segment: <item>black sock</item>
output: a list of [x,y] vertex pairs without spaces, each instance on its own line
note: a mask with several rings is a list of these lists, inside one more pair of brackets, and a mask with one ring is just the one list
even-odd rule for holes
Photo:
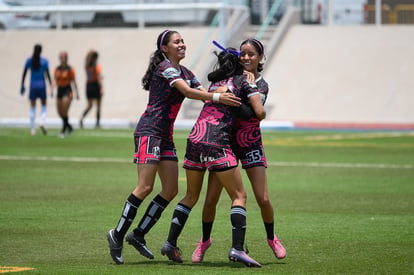
[[65,132],[68,127],[68,118],[66,117],[62,117],[63,124],[62,133],[66,133]]
[[246,228],[246,210],[244,207],[238,206],[233,206],[231,209],[231,213],[232,235],[232,247],[238,250],[243,250],[245,236]]
[[83,113],[82,118],[83,120],[85,118],[89,111],[87,108]]
[[212,228],[213,224],[213,222],[203,222],[202,224],[202,228],[203,236],[202,241],[204,242],[208,241],[211,235]]
[[184,205],[179,203],[175,208],[173,215],[169,233],[168,238],[168,242],[174,246],[176,246],[177,240],[182,230],[191,211],[191,209]]
[[274,238],[274,222],[270,223],[264,223],[265,228],[267,236],[268,239],[273,240]]
[[100,126],[100,112],[97,112],[96,117],[96,126]]
[[72,126],[69,122],[69,118],[67,117],[66,116],[67,127],[70,133],[71,132],[73,131],[73,127]]
[[168,201],[163,198],[159,195],[157,195],[152,201],[149,205],[144,215],[139,223],[138,227],[134,229],[134,233],[138,236],[144,236],[153,227],[160,217],[162,213],[169,203]]
[[122,215],[119,221],[114,233],[115,237],[119,240],[122,240],[126,234],[136,215],[138,207],[142,202],[143,201],[136,197],[131,193],[128,198],[124,206],[122,213]]

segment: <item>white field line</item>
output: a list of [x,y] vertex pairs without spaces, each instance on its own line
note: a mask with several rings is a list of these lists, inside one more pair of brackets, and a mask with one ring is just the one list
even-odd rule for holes
[[360,163],[329,163],[307,162],[268,162],[268,166],[275,166],[298,167],[305,167],[340,168],[362,168],[385,169],[414,169],[414,165],[384,164],[376,163],[378,164]]
[[[103,158],[105,157],[100,158],[80,157],[57,157],[35,156],[16,156],[4,155],[0,155],[0,160],[11,160],[32,161],[52,161],[73,162],[97,162],[118,163],[127,163],[129,159],[121,158]],[[131,164],[132,162],[132,157],[130,160]]]
[[[268,166],[298,167],[309,167],[332,168],[362,168],[385,169],[414,169],[414,165],[396,164],[383,164],[379,163],[375,164],[363,163],[329,163],[307,162],[268,162]],[[101,158],[79,157],[57,157],[35,156],[20,156],[0,155],[0,160],[29,161],[50,161],[73,162],[93,162],[100,163],[98,162],[113,163],[133,163],[132,159],[122,158]]]
[[366,133],[346,134],[320,135],[310,136],[306,136],[302,138],[305,140],[333,140],[354,139],[363,139],[384,138],[390,138],[408,136],[414,136],[414,132],[391,132],[387,133]]

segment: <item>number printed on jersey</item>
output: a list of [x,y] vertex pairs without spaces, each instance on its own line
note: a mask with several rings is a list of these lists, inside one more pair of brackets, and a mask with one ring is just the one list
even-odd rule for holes
[[254,150],[246,154],[247,160],[249,164],[254,163],[260,161],[262,156],[261,156],[260,152],[261,154],[260,150]]

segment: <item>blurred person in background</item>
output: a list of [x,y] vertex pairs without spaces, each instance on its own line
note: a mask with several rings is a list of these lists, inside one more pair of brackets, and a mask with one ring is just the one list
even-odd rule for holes
[[75,72],[73,68],[68,64],[68,56],[67,52],[63,51],[59,55],[60,65],[55,69],[54,74],[54,80],[51,91],[51,96],[53,96],[54,87],[57,86],[57,109],[58,113],[62,120],[63,124],[61,132],[58,137],[64,138],[67,130],[69,135],[71,135],[73,131],[73,127],[69,122],[69,110],[73,97],[73,92],[75,92],[77,101],[79,98],[77,84],[75,80]]
[[45,76],[46,76],[50,86],[52,82],[49,71],[48,59],[41,57],[42,47],[39,43],[34,46],[34,51],[32,56],[26,59],[21,83],[21,87],[20,92],[23,96],[25,92],[25,79],[28,69],[31,73],[30,82],[29,98],[30,102],[30,110],[29,117],[31,130],[31,134],[35,136],[36,130],[35,120],[36,114],[36,99],[41,99],[41,120],[40,129],[45,136],[47,133],[45,126],[46,117],[47,111],[47,106],[46,83]]
[[[260,124],[260,120],[255,117],[252,117],[246,120],[238,117],[235,122],[233,127],[231,139],[231,148],[247,173],[257,202],[260,208],[268,243],[276,258],[281,259],[286,258],[286,251],[274,232],[274,210],[268,195],[268,189],[266,171],[267,165],[261,137]],[[210,173],[209,175],[207,192],[202,215],[202,227],[203,235],[192,255],[192,262],[197,263],[201,262],[207,249],[209,248],[212,242],[210,237],[216,212],[216,206],[219,200],[223,187],[216,173]],[[241,51],[240,60],[244,67],[245,72],[249,77],[256,84],[261,96],[263,105],[264,105],[268,94],[268,85],[261,75],[263,68],[264,48],[261,42],[255,39],[247,39],[241,43],[240,50]]]
[[86,116],[91,109],[94,101],[96,102],[96,125],[95,123],[96,129],[100,127],[101,102],[104,91],[102,81],[103,83],[103,79],[101,70],[101,66],[98,62],[98,53],[94,50],[90,50],[87,55],[85,64],[85,68],[87,76],[86,93],[87,101],[88,101],[86,109],[84,111],[80,120],[80,128],[83,128],[84,124],[83,122]]
[[[158,221],[162,213],[169,203],[176,195],[178,191],[178,160],[173,139],[173,129],[176,118],[185,97],[201,100],[212,100],[214,94],[206,91],[192,72],[180,63],[185,57],[186,51],[186,45],[182,37],[176,30],[166,30],[159,34],[156,43],[157,48],[151,56],[147,70],[142,80],[143,89],[149,91],[147,108],[139,120],[134,132],[135,151],[134,156],[134,161],[137,165],[138,182],[136,187],[128,197],[125,203],[117,226],[106,233],[111,257],[116,264],[124,264],[122,253],[123,245],[123,237],[131,245],[143,256],[153,260],[154,256],[146,244],[145,236]],[[155,179],[157,172],[161,182],[161,192],[154,197],[135,229],[126,234],[135,218],[138,209],[142,202],[153,190]],[[240,106],[239,99],[230,93],[223,93],[227,90],[223,88],[219,100],[223,104],[234,106]]]

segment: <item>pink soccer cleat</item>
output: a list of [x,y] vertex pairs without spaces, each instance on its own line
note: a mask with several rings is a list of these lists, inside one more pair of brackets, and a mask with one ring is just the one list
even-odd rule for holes
[[201,238],[200,242],[197,244],[197,248],[194,251],[192,255],[192,262],[194,263],[198,263],[202,262],[204,255],[207,249],[210,247],[211,243],[211,238],[210,238],[205,242],[203,242]]
[[280,238],[279,240],[275,234],[273,240],[271,240],[267,238],[267,241],[273,252],[277,259],[282,259],[286,257],[286,251],[282,244]]

